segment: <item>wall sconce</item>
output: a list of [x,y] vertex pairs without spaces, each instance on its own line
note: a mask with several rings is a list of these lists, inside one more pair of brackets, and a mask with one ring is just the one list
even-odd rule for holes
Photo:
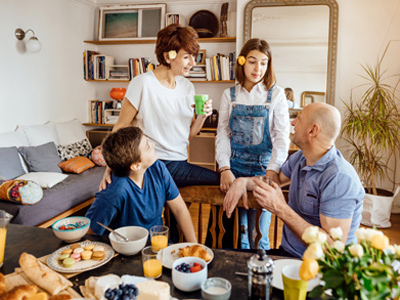
[[39,40],[35,37],[35,32],[31,29],[24,31],[22,29],[19,28],[15,30],[15,35],[18,40],[23,40],[28,32],[30,31],[34,34],[33,35],[26,43],[26,46],[27,50],[33,53],[36,53],[40,51],[41,49],[41,44]]

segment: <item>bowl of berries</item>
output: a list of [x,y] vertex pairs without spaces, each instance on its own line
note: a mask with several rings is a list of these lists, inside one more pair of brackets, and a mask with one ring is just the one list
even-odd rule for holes
[[54,233],[56,237],[68,243],[72,243],[80,240],[88,231],[91,223],[90,219],[82,216],[77,216],[73,217],[69,217],[61,219],[53,223],[52,228]]
[[183,257],[174,261],[172,268],[172,281],[175,287],[180,290],[186,292],[190,292],[201,289],[201,285],[207,278],[208,273],[207,270],[207,263],[203,259],[195,257]]

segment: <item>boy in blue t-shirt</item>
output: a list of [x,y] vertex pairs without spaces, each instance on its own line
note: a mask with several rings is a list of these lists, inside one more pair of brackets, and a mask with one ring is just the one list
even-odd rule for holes
[[95,200],[86,214],[91,220],[91,231],[97,234],[103,234],[105,229],[96,223],[100,222],[114,229],[124,226],[140,226],[149,230],[153,225],[162,225],[162,212],[166,202],[176,219],[187,242],[196,242],[194,229],[190,214],[171,175],[163,163],[158,160],[154,148],[154,144],[147,139],[138,127],[129,127],[120,129],[106,137],[102,145],[102,153],[107,164],[113,173],[111,182],[106,189],[96,193]]

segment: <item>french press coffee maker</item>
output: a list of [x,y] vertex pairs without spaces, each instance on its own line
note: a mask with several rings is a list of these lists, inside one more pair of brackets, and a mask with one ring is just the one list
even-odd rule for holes
[[253,255],[248,261],[248,300],[269,300],[270,298],[271,285],[273,277],[273,272],[274,264],[272,258],[268,257],[264,250],[259,250],[257,254]]

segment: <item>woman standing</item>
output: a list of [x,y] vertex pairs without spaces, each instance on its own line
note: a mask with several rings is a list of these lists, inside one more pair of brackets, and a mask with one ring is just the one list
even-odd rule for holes
[[[217,153],[216,158],[220,168],[221,176],[221,191],[226,192],[236,177],[248,177],[260,175],[266,176],[277,182],[277,177],[280,167],[286,159],[290,143],[289,132],[290,127],[287,102],[283,89],[275,85],[276,79],[273,68],[271,52],[267,42],[259,39],[251,39],[244,44],[235,66],[235,73],[238,85],[224,91],[219,114],[219,121],[217,133]],[[240,208],[241,238],[241,248],[246,249],[255,247],[253,231],[255,227],[256,210],[247,210]],[[262,238],[259,243],[259,248],[270,249],[268,234],[271,215],[268,211],[264,210],[261,216],[260,223]]]
[[[135,77],[129,84],[122,107],[119,119],[113,129],[114,132],[120,128],[129,126],[133,123],[142,129],[145,136],[154,143],[156,152],[160,160],[164,162],[178,187],[189,185],[219,184],[219,177],[216,172],[187,163],[187,148],[190,139],[196,135],[202,127],[206,118],[212,114],[212,100],[208,100],[203,109],[206,114],[195,116],[193,108],[195,90],[193,84],[184,77],[189,75],[189,71],[194,65],[200,47],[198,43],[198,35],[192,27],[183,27],[177,24],[172,24],[158,32],[155,52],[160,65],[154,70]],[[110,172],[107,168],[101,184],[101,189],[106,188],[106,182],[110,182]]]

